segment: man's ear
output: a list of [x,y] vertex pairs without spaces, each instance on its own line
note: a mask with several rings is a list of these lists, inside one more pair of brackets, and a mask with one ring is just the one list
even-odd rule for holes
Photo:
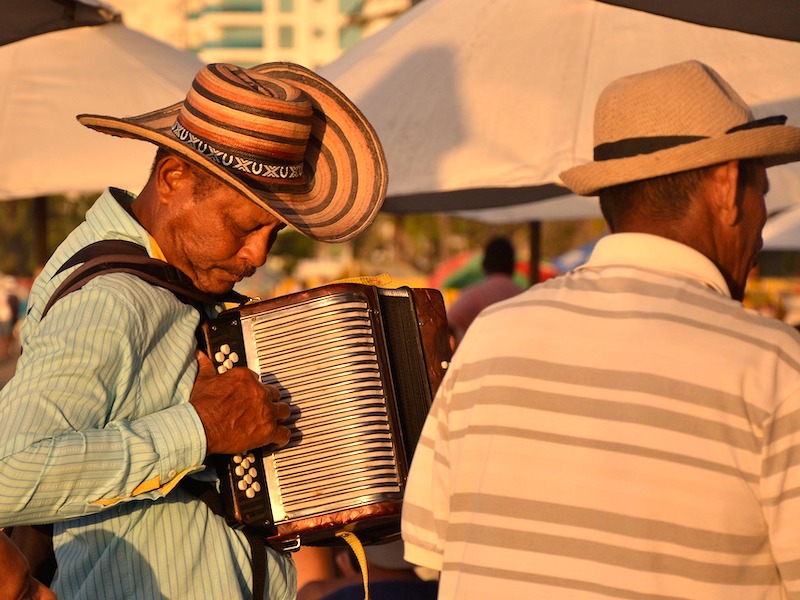
[[187,185],[191,185],[193,180],[193,175],[191,167],[187,161],[179,157],[172,155],[168,155],[161,160],[156,167],[155,181],[159,194],[159,198],[162,203],[169,202],[174,198],[176,194],[183,193]]
[[708,180],[706,198],[711,204],[710,208],[717,214],[721,222],[728,226],[734,226],[741,218],[741,204],[738,191],[739,160],[732,160],[713,167]]

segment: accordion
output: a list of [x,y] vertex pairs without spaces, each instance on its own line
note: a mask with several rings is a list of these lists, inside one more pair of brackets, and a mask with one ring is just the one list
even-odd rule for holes
[[394,289],[351,283],[336,283],[225,311],[205,326],[206,345],[219,372],[235,366],[246,366],[260,375],[262,383],[275,385],[291,408],[291,417],[283,423],[291,429],[290,442],[284,448],[260,447],[241,455],[221,457],[217,465],[226,518],[231,526],[255,529],[274,546],[288,551],[303,545],[330,545],[336,543],[336,531],[353,531],[363,543],[376,543],[395,536],[399,531],[400,514],[408,468],[426,416],[451,356],[442,294],[435,289],[402,287]]

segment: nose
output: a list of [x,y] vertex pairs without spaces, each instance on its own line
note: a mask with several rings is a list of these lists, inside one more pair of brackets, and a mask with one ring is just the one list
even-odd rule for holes
[[239,253],[240,258],[245,259],[252,267],[260,267],[266,262],[266,258],[270,248],[274,240],[272,233],[274,228],[269,227],[265,227],[253,232],[246,238]]

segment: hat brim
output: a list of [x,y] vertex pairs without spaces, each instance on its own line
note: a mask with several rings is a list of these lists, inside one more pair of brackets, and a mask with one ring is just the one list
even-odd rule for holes
[[705,139],[646,154],[593,162],[577,166],[562,172],[559,176],[568,188],[578,195],[587,196],[596,195],[599,190],[617,185],[708,166],[738,159],[763,158],[768,167],[800,160],[800,128],[782,125],[776,125],[734,132],[720,137]]
[[304,161],[304,179],[300,182],[261,184],[253,177],[224,168],[179,141],[171,130],[184,101],[159,110],[133,117],[120,118],[93,114],[80,114],[77,118],[80,123],[94,130],[115,136],[148,141],[175,153],[197,164],[233,187],[282,221],[313,239],[326,242],[342,242],[357,236],[371,224],[382,205],[388,183],[388,172],[385,157],[377,134],[359,109],[332,84],[312,71],[293,63],[269,63],[252,68],[259,72],[288,82],[307,94],[313,106],[311,137]]

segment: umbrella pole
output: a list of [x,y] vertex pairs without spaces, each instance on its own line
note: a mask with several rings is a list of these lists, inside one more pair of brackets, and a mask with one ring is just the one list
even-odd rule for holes
[[541,221],[531,221],[529,224],[529,244],[530,248],[529,277],[530,286],[539,282],[539,269],[541,245]]

